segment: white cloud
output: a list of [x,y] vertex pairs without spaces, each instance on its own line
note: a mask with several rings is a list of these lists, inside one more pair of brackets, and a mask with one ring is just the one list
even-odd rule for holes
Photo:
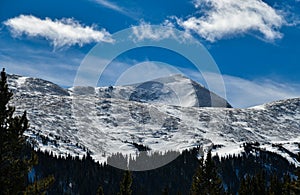
[[239,35],[251,32],[259,32],[266,41],[271,41],[282,38],[283,35],[279,32],[279,28],[286,23],[284,17],[276,10],[261,0],[195,0],[194,3],[195,7],[199,10],[200,16],[194,16],[190,17],[185,20],[181,19],[177,19],[177,23],[185,29],[196,33],[205,39],[212,42],[219,40],[225,37]]
[[171,37],[175,36],[172,28],[168,28],[167,31],[162,31],[160,27],[154,28],[154,26],[148,23],[142,22],[141,22],[139,26],[133,26],[132,28],[134,37],[132,38],[136,38],[138,41],[146,39],[156,40],[160,40]]
[[96,42],[113,42],[113,39],[111,38],[111,34],[104,29],[100,30],[96,30],[94,26],[82,26],[79,22],[75,20],[70,18],[58,20],[53,20],[49,18],[41,19],[31,15],[21,15],[14,18],[9,19],[3,23],[8,26],[11,32],[14,36],[19,37],[24,34],[30,37],[42,37],[50,41],[52,45],[56,48],[67,46],[71,46],[76,45],[82,46],[89,43]]
[[155,41],[159,41],[164,39],[171,38],[177,39],[179,41],[183,41],[187,39],[191,38],[190,34],[186,32],[183,37],[178,37],[178,33],[175,32],[175,29],[173,24],[166,20],[163,24],[157,25],[152,25],[148,23],[142,21],[138,26],[133,26],[132,29],[132,35],[134,36],[130,37],[135,41],[139,41],[147,39]]

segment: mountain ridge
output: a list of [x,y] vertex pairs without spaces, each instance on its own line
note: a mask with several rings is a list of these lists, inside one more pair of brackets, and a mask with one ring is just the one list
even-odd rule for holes
[[[156,104],[149,102],[131,101],[125,98],[121,99],[108,97],[100,97],[96,94],[82,94],[74,97],[70,91],[60,89],[46,81],[15,76],[8,79],[9,87],[14,90],[13,104],[17,106],[17,111],[27,110],[31,125],[30,129],[25,134],[36,149],[47,150],[62,155],[70,154],[74,156],[84,156],[87,149],[96,161],[105,161],[111,154],[119,152],[134,156],[138,150],[133,144],[139,144],[147,147],[152,151],[182,150],[202,145],[206,149],[213,148],[213,154],[225,155],[232,154],[237,154],[241,152],[243,143],[250,142],[259,142],[261,148],[278,153],[298,166],[299,163],[289,152],[297,154],[298,150],[297,144],[300,143],[300,137],[295,136],[300,134],[300,98],[289,99],[274,102],[255,107],[244,109],[240,109],[213,107],[184,107],[173,105]],[[46,88],[39,91],[37,82],[41,82]],[[213,145],[220,146],[214,149]],[[285,148],[288,152],[283,152]]]

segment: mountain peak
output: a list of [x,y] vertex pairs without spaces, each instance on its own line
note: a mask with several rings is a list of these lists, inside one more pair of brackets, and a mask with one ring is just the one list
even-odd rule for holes
[[119,99],[125,99],[125,100],[142,102],[155,103],[185,107],[231,107],[229,103],[224,99],[214,93],[210,91],[200,84],[192,80],[187,77],[180,74],[173,75],[135,84],[123,86],[116,86],[108,88],[102,87],[97,88],[96,92],[98,96],[104,98],[109,97]]

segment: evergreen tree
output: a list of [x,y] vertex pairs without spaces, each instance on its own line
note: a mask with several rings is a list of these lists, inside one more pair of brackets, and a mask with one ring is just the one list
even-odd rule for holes
[[[248,174],[245,179],[244,177],[241,181],[239,192],[240,195],[254,195],[259,194],[261,195],[268,194],[266,183],[266,178],[263,170],[260,173],[255,175],[256,176],[250,177]],[[274,186],[271,191],[276,190]]]
[[97,190],[97,191],[96,195],[104,195],[103,187],[101,186],[99,186]]
[[22,116],[14,116],[15,107],[9,105],[9,102],[14,94],[9,90],[7,82],[7,76],[4,67],[1,73],[0,84],[0,187],[0,194],[17,194],[21,193],[32,192],[31,189],[34,189],[34,192],[41,192],[36,188],[41,185],[44,186],[38,189],[43,189],[50,185],[54,180],[53,176],[49,178],[40,182],[36,182],[31,188],[26,186],[28,182],[27,179],[28,173],[37,162],[38,161],[37,156],[33,153],[28,152],[28,148],[26,142],[25,137],[23,134],[25,130],[29,127],[28,120],[26,116],[26,110]]
[[199,160],[199,165],[193,177],[193,179],[191,189],[191,195],[197,195],[202,194],[202,190],[203,190],[205,186],[204,177],[204,167],[203,158],[202,156]]
[[269,189],[268,194],[273,195],[282,194],[282,190],[283,188],[282,184],[278,178],[276,174],[274,174],[271,178],[270,186]]
[[[297,178],[298,179],[291,184],[291,188],[292,194],[300,194],[300,168],[298,167],[295,174],[296,174]],[[299,151],[297,159],[299,163],[300,161],[300,153]],[[300,151],[300,144],[298,146]]]
[[26,144],[25,139],[23,135],[24,131],[28,128],[28,121],[26,117],[26,112],[24,112],[22,116],[13,116],[15,109],[14,107],[7,105],[13,96],[12,92],[8,88],[7,82],[7,78],[4,67],[1,73],[0,88],[0,156],[0,160],[1,172],[0,177],[1,194],[16,194],[25,189],[27,174],[36,161],[35,157],[31,158],[24,154]]
[[218,175],[217,170],[215,163],[212,158],[211,151],[209,151],[206,158],[205,163],[204,176],[205,174],[205,185],[206,185],[205,189],[205,194],[209,194],[211,195],[216,194],[220,194],[221,192],[222,186],[222,182]]
[[211,151],[209,151],[206,158],[205,163],[202,157],[199,161],[199,166],[193,178],[193,180],[191,188],[191,195],[208,194],[212,195],[216,194],[220,194],[222,189],[221,185],[221,181],[218,175],[216,166],[213,160],[211,155]]
[[262,195],[266,194],[266,190],[267,188],[266,183],[266,179],[264,171],[261,171],[260,173],[256,175],[252,178],[253,180],[253,186],[254,194],[258,194]]
[[289,174],[285,174],[283,178],[282,190],[283,194],[287,194],[287,195],[291,194],[291,178]]
[[253,187],[253,185],[251,177],[248,175],[245,176],[247,177],[243,177],[241,181],[240,187],[238,193],[240,195],[247,195],[254,194]]
[[169,195],[169,192],[168,187],[165,187],[162,192],[162,195]]
[[131,195],[132,193],[131,187],[132,183],[132,176],[130,171],[125,171],[122,181],[120,183],[120,192],[117,194],[122,195]]
[[30,185],[25,189],[24,194],[29,194],[27,195],[36,194],[43,194],[48,190],[49,186],[51,186],[54,182],[55,181],[54,176],[51,175],[46,178],[40,180],[36,180],[32,185]]

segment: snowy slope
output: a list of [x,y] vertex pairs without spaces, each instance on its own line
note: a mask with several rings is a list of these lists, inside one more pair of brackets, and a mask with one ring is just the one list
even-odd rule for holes
[[[81,87],[65,90],[54,84],[40,79],[27,78],[13,75],[9,77],[9,87],[15,92],[14,101],[19,113],[23,110],[27,110],[30,121],[30,128],[26,133],[30,141],[38,148],[51,151],[57,154],[68,154],[81,156],[85,154],[85,148],[91,152],[93,158],[98,161],[105,161],[112,153],[121,152],[125,154],[136,154],[138,150],[133,143],[141,144],[148,147],[151,151],[182,150],[196,146],[201,145],[205,148],[210,147],[214,144],[219,146],[213,152],[222,155],[242,152],[241,145],[246,142],[259,142],[261,148],[278,153],[297,165],[300,163],[290,154],[298,152],[296,145],[300,142],[300,98],[284,100],[246,109],[240,109],[213,107],[196,107],[195,102],[201,98],[198,93],[189,88],[183,89],[187,82],[194,82],[186,78],[179,76],[152,81],[144,87],[143,84],[109,88],[101,88]],[[175,91],[180,97],[182,106],[172,105]],[[162,88],[157,83],[165,85]],[[142,89],[135,90],[142,85]],[[200,91],[201,85],[197,84]],[[179,87],[181,91],[175,88]]]

